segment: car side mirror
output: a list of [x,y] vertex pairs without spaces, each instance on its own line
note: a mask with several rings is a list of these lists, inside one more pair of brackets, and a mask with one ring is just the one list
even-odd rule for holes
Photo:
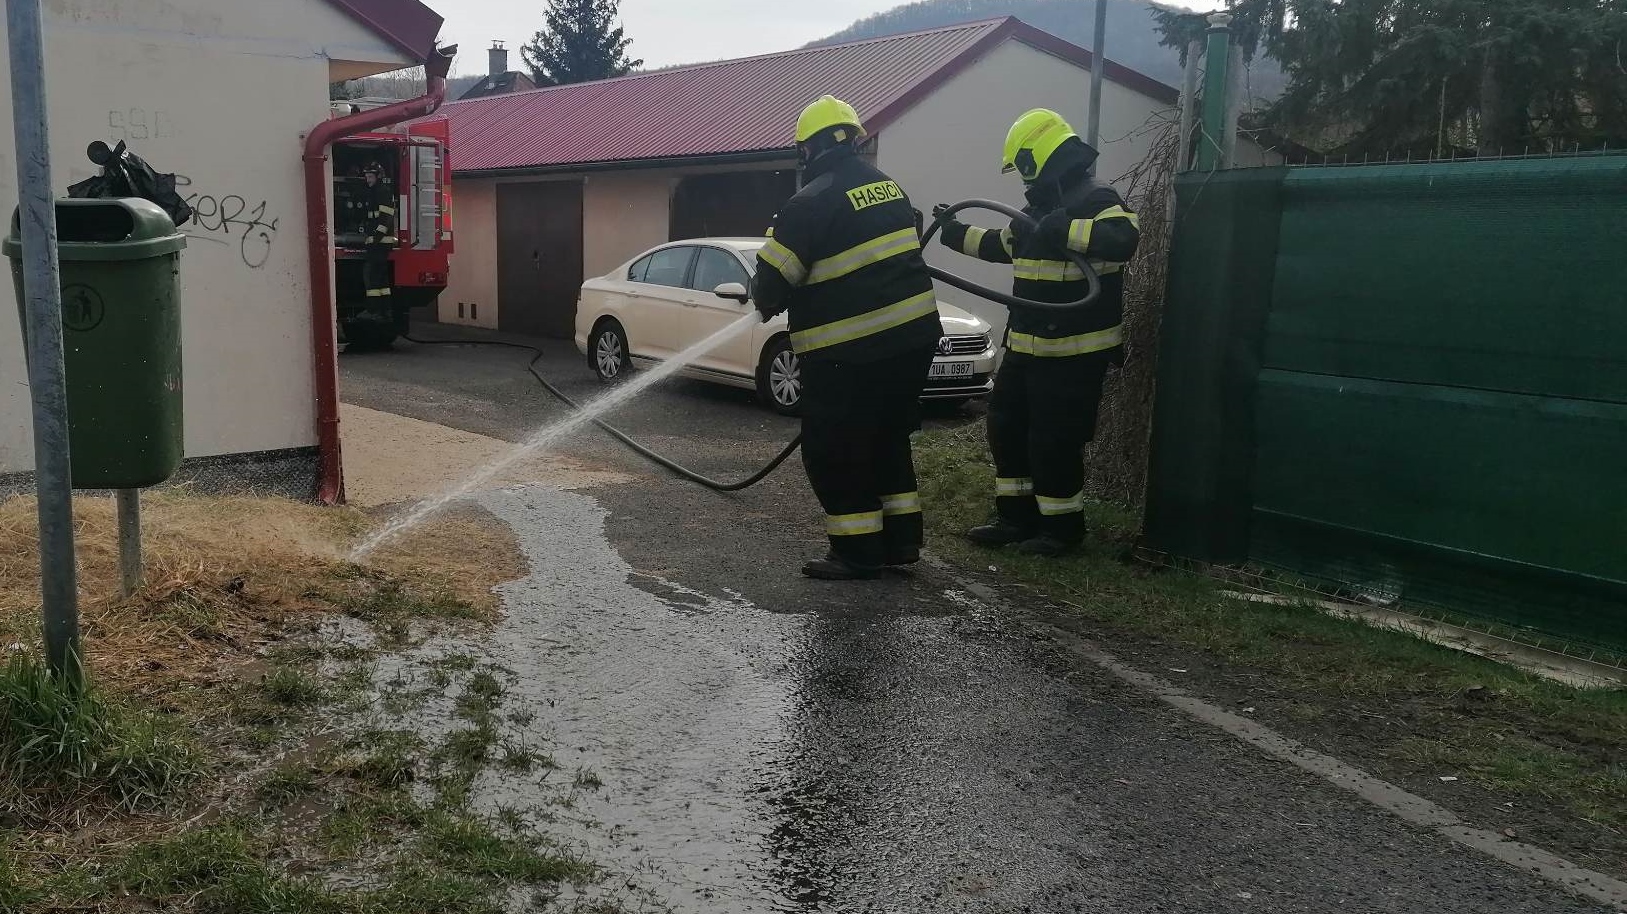
[[722,298],[735,300],[743,304],[748,303],[750,299],[749,293],[744,285],[736,282],[720,284],[714,290],[715,295]]

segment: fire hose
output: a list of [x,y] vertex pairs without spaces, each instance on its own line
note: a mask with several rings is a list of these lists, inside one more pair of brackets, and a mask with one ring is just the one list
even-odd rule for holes
[[[799,448],[802,438],[800,432],[764,467],[745,479],[733,483],[718,481],[685,467],[639,443],[627,434],[600,418],[592,418],[592,423],[638,455],[686,480],[717,492],[738,492],[757,484],[770,475]],[[1069,257],[1083,273],[1088,285],[1087,295],[1077,302],[1059,303],[1028,300],[987,288],[928,264],[927,270],[935,279],[984,299],[1011,307],[1063,310],[1088,307],[1099,297],[1101,290],[1099,277],[1083,255],[1069,250]],[[526,368],[547,392],[570,408],[580,412],[582,407],[543,375],[537,367],[545,355],[538,347],[506,341],[459,339],[449,340],[427,340],[404,336],[409,342],[421,345],[468,345],[501,347],[529,352],[534,356]],[[996,201],[973,199],[954,204],[937,215],[921,236],[923,249],[951,217],[965,209],[983,209],[999,213],[1033,229],[1035,221],[1019,209]]]

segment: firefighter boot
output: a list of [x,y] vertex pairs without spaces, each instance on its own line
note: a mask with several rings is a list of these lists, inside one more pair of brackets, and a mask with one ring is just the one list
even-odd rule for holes
[[854,564],[833,551],[823,558],[810,561],[803,567],[802,572],[805,576],[819,580],[835,581],[866,580],[877,578],[881,572],[880,568]]
[[1060,558],[1078,548],[1079,543],[1066,540],[1050,535],[1039,535],[1023,541],[1017,545],[1017,552],[1026,555],[1049,558]]
[[999,548],[1029,541],[1035,537],[1034,530],[1013,524],[1002,518],[990,524],[972,528],[965,536],[975,544],[987,548]]

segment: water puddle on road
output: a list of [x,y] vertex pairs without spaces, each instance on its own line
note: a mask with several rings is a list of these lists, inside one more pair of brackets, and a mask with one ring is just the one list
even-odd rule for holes
[[[702,592],[683,571],[640,571],[609,544],[605,510],[587,496],[541,485],[480,493],[474,500],[512,529],[532,568],[526,577],[498,588],[508,615],[479,636],[441,637],[381,660],[376,678],[384,694],[425,692],[420,683],[451,668],[497,667],[506,690],[502,755],[512,749],[551,757],[552,766],[524,774],[494,763],[472,785],[471,798],[479,810],[497,816],[516,814],[613,875],[574,901],[615,900],[623,910],[696,914],[901,914],[1069,909],[1062,905],[1097,852],[1086,836],[1101,823],[1071,782],[1072,762],[1043,768],[1037,761],[1075,733],[1074,682],[1028,674],[1028,641],[1003,631],[992,610],[968,595],[906,584],[875,593],[867,603],[827,587],[793,602],[846,609],[801,613],[760,606],[736,591]],[[446,690],[405,712],[414,727],[442,736],[465,724]],[[1088,897],[1113,895],[1098,883]]]
[[[743,912],[782,910],[783,892],[764,858],[776,819],[764,795],[772,795],[774,773],[782,770],[783,725],[790,702],[781,658],[804,624],[801,619],[764,612],[736,593],[719,598],[633,569],[612,550],[605,536],[605,512],[591,498],[541,486],[483,493],[475,500],[512,527],[531,565],[530,576],[500,587],[508,615],[487,637],[435,639],[382,661],[376,679],[388,691],[411,691],[413,681],[446,666],[449,658],[475,658],[506,671],[507,708],[522,712],[517,728],[527,747],[549,755],[557,768],[521,776],[494,766],[475,783],[472,794],[483,811],[519,810],[545,822],[541,828],[615,874],[617,897],[644,899],[648,910]],[[695,635],[697,614],[733,618],[727,644]],[[414,720],[450,730],[456,725],[449,700],[418,708]]]

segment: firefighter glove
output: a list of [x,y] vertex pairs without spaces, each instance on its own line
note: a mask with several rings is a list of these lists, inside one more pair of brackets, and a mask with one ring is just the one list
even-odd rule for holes
[[1066,247],[1072,219],[1066,209],[1057,209],[1048,214],[1040,220],[1035,230],[1035,237],[1039,243],[1049,247]]
[[781,303],[769,304],[759,299],[756,303],[756,308],[762,317],[762,319],[765,323],[773,319],[786,310],[785,306]]
[[749,290],[750,296],[755,308],[759,313],[765,323],[771,320],[786,309],[782,302],[778,300],[771,301],[771,297],[764,292],[761,272],[753,275]]

